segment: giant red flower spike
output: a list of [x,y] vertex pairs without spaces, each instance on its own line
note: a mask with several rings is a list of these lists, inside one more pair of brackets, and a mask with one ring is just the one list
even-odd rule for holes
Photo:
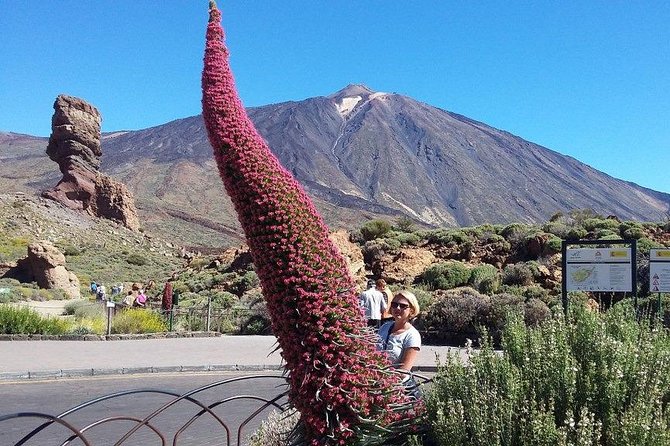
[[389,430],[375,430],[379,426],[387,428],[402,424],[398,420],[407,419],[407,412],[398,411],[409,402],[399,389],[397,376],[387,371],[390,364],[386,356],[376,351],[374,337],[365,327],[365,322],[345,260],[328,237],[328,229],[304,190],[273,154],[248,117],[236,91],[220,24],[221,16],[214,2],[210,2],[210,16],[207,33],[202,81],[203,95],[203,116],[220,174],[237,212],[249,246],[271,317],[273,332],[277,338],[289,377],[289,399],[300,412],[306,438],[314,445],[355,444],[362,439],[383,441]]

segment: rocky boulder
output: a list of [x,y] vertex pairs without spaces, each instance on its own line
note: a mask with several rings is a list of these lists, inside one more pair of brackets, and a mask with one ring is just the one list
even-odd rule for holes
[[358,282],[365,282],[365,264],[361,250],[361,248],[350,240],[348,231],[344,230],[339,230],[331,233],[329,236],[330,239],[339,250],[345,259],[351,275]]
[[115,181],[99,172],[101,152],[101,115],[95,107],[81,99],[59,94],[54,104],[54,114],[52,120],[52,131],[46,151],[50,158],[58,164],[63,177],[55,187],[42,193],[44,196],[59,202],[71,209],[82,210],[94,216],[111,219],[120,223],[132,230],[138,230],[140,225],[133,198],[124,184]]
[[67,270],[65,266],[65,256],[53,245],[45,240],[28,245],[28,257],[20,261],[19,264],[30,281],[35,281],[41,288],[50,289],[62,289],[70,298],[80,298],[80,284],[78,279],[75,274]]
[[374,276],[385,279],[387,283],[402,283],[407,284],[412,283],[432,264],[437,261],[436,257],[430,250],[423,248],[401,248],[396,253],[390,254],[384,254],[372,267]]

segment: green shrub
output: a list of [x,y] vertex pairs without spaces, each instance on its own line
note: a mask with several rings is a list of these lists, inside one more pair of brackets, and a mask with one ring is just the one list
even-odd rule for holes
[[542,226],[543,231],[554,235],[558,237],[559,239],[563,239],[567,238],[572,228],[566,224],[561,222],[551,221]]
[[533,282],[534,276],[531,267],[524,263],[518,263],[516,264],[507,265],[504,269],[502,275],[502,283],[508,285],[523,285],[521,286],[529,285]]
[[610,229],[597,229],[595,232],[594,237],[597,239],[608,239],[606,240],[615,239],[620,239],[621,237],[618,232],[619,231],[614,231]]
[[643,228],[641,227],[633,226],[624,229],[621,232],[621,236],[625,239],[635,239],[637,240],[642,238],[645,236],[645,232]]
[[161,315],[149,309],[137,308],[129,308],[117,313],[112,320],[111,332],[117,334],[137,334],[162,332],[166,331],[166,325]]
[[264,335],[271,334],[271,323],[269,319],[264,315],[252,315],[243,322],[240,327],[240,334],[245,335]]
[[79,247],[72,245],[66,245],[62,250],[63,254],[66,256],[78,256],[82,254],[84,252]]
[[637,241],[636,249],[638,253],[648,253],[651,248],[660,248],[664,246],[648,238],[644,237]]
[[579,227],[573,227],[570,230],[567,235],[566,233],[565,239],[571,241],[583,239],[587,236],[588,232],[586,229]]
[[515,241],[520,238],[522,238],[527,234],[529,230],[529,226],[519,223],[512,223],[502,228],[501,234],[506,240],[511,241]]
[[574,209],[569,212],[570,218],[574,221],[576,225],[582,226],[584,221],[591,219],[602,219],[603,217],[592,209],[586,208],[582,209]]
[[417,234],[413,233],[401,233],[396,235],[393,239],[398,241],[402,245],[415,246],[419,245],[422,240]]
[[388,221],[379,219],[367,221],[360,229],[361,234],[366,241],[373,240],[382,237],[391,230],[391,225]]
[[427,235],[427,239],[429,243],[434,244],[445,246],[456,245],[465,243],[470,241],[470,237],[462,230],[458,229],[436,229],[438,230],[430,231]]
[[471,273],[469,281],[469,285],[483,294],[492,294],[496,292],[500,285],[500,276],[498,270],[495,266],[488,264],[483,264],[477,266],[471,270]]
[[215,290],[211,290],[211,303],[213,307],[228,309],[232,308],[239,300],[238,296],[229,292]]
[[102,335],[106,334],[107,326],[107,319],[106,315],[99,314],[101,315],[83,317],[79,319],[76,319],[70,330],[70,334],[95,334]]
[[301,414],[294,409],[289,409],[282,412],[273,410],[265,421],[261,422],[260,426],[251,436],[249,446],[285,446],[290,444],[289,435],[297,423]]
[[530,298],[525,302],[524,311],[524,321],[527,326],[532,327],[536,327],[550,318],[552,314],[550,308],[543,300],[536,298]]
[[500,343],[503,331],[511,314],[523,314],[524,310],[524,298],[517,295],[506,293],[502,293],[491,296],[491,301],[490,310],[486,322],[488,334],[496,345]]
[[629,306],[618,306],[603,315],[586,311],[580,306],[574,306],[568,318],[550,319],[534,328],[527,328],[519,316],[511,318],[504,331],[504,354],[498,354],[488,347],[470,357],[467,365],[455,355],[449,355],[435,377],[431,390],[426,396],[430,444],[462,446],[467,445],[504,445],[527,446],[543,445],[618,446],[631,445],[662,446],[670,443],[670,333],[646,322],[638,323],[635,314]]
[[562,239],[557,236],[553,236],[548,239],[546,245],[548,250],[550,254],[558,253],[562,251]]
[[417,324],[425,334],[426,341],[443,344],[458,345],[463,345],[467,339],[474,340],[480,338],[480,326],[486,323],[490,312],[491,299],[470,288],[461,288],[463,289],[449,291],[436,296],[433,304],[420,315]]
[[248,271],[243,275],[241,276],[234,280],[234,281],[229,289],[230,292],[240,296],[246,292],[260,285],[260,281],[255,271]]
[[581,226],[588,231],[591,232],[601,229],[605,229],[614,232],[619,233],[619,227],[620,223],[616,220],[612,219],[590,218],[587,218],[582,222]]
[[398,231],[407,232],[412,232],[415,227],[415,222],[410,217],[402,216],[395,220],[394,226]]
[[70,326],[67,320],[51,317],[44,317],[34,310],[28,307],[3,304],[0,307],[0,334],[40,334],[55,335],[67,333]]
[[422,280],[426,285],[432,289],[441,289],[446,290],[467,284],[470,278],[471,272],[470,268],[458,261],[451,261],[433,265],[426,269],[422,275]]
[[416,296],[421,312],[425,312],[430,306],[434,301],[434,294],[425,288],[427,287],[419,285],[419,286],[403,288],[411,292]]
[[133,254],[129,254],[126,258],[126,262],[129,264],[139,266],[146,265],[147,261],[146,257],[140,254],[134,253]]
[[549,290],[546,289],[538,285],[531,285],[525,287],[522,291],[522,296],[527,299],[538,299],[546,303],[549,299]]

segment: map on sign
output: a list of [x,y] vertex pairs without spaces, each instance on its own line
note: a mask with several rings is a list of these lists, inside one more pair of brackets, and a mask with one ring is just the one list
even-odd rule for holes
[[670,292],[670,249],[650,249],[649,269],[650,277],[650,292],[655,293],[665,293]]
[[577,249],[569,249],[566,254],[566,281],[567,291],[615,291],[632,292],[632,257],[630,248],[579,248]]
[[587,267],[576,267],[571,271],[572,281],[575,283],[581,284],[585,286],[591,284],[596,284],[598,279],[597,276],[597,271],[594,265]]

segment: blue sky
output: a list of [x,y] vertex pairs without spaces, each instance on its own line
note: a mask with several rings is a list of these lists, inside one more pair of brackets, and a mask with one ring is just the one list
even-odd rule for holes
[[[670,194],[670,2],[664,1],[430,1],[220,0],[219,4],[239,93],[247,107],[330,94],[352,83],[363,83],[375,91],[396,92],[488,124],[577,159],[613,176]],[[200,113],[200,79],[208,2],[204,0],[0,0],[0,130],[48,137],[55,96],[63,93],[83,98],[96,106],[103,114],[103,131],[146,128]]]

